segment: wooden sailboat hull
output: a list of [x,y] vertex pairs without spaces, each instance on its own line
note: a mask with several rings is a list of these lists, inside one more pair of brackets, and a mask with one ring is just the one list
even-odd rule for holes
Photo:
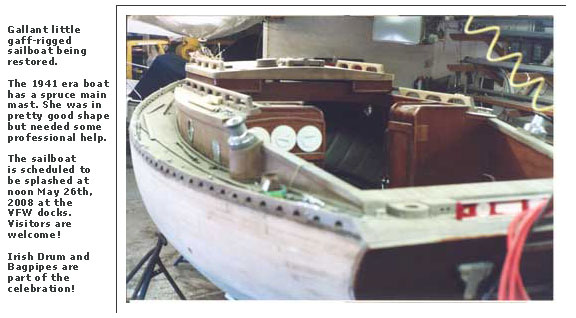
[[[257,184],[239,182],[231,178],[228,169],[209,157],[224,157],[214,137],[211,148],[202,153],[189,145],[202,130],[202,125],[182,135],[182,123],[177,120],[188,102],[177,98],[175,88],[191,85],[185,80],[167,86],[144,100],[135,111],[130,128],[133,164],[138,185],[148,212],[159,229],[177,250],[211,281],[237,299],[462,299],[464,286],[458,269],[459,265],[489,261],[498,269],[505,253],[505,236],[513,214],[479,216],[468,214],[464,220],[458,207],[482,205],[529,205],[549,197],[552,192],[552,179],[539,179],[386,189],[359,190],[318,167],[290,153],[263,146],[265,172],[275,172],[285,185],[325,201],[273,197],[264,193]],[[550,261],[541,267],[541,259],[551,259],[548,254],[531,263],[543,273],[551,273]],[[552,224],[546,222],[534,230],[546,234],[552,232]],[[202,109],[191,108],[199,112],[218,113],[209,105],[202,105]],[[524,143],[532,148],[541,144],[531,139]],[[216,91],[215,87],[204,87],[204,91]],[[546,249],[551,252],[551,242]]]
[[196,268],[215,284],[236,299],[352,299],[354,274],[357,263],[363,253],[362,243],[354,238],[307,225],[274,215],[265,214],[242,205],[235,204],[185,186],[178,180],[160,172],[138,155],[133,155],[133,163],[138,185],[148,212],[159,229],[173,246]]

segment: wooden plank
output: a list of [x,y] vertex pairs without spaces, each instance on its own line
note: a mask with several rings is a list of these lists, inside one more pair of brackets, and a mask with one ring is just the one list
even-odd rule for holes
[[524,82],[537,78],[542,77],[545,79],[546,83],[552,86],[553,86],[554,81],[553,80],[553,76],[547,75],[543,75],[539,73],[533,72],[527,72],[523,73],[516,73],[516,75],[514,79],[514,81],[519,82]]
[[448,70],[452,72],[473,72],[477,70],[475,66],[471,64],[448,64],[447,67]]
[[391,82],[387,81],[352,81],[352,90],[356,93],[379,93],[377,92],[383,93],[391,91]]
[[[478,95],[480,96],[473,96],[474,100],[478,102],[486,103],[495,106],[497,106],[519,110],[525,112],[534,113],[535,111],[531,105],[531,103],[525,102],[516,101],[508,99],[501,98],[488,96],[484,96]],[[541,111],[548,116],[554,116],[553,110]]]
[[524,143],[503,131],[499,131],[491,141],[492,152],[491,161],[491,172],[497,180],[515,180],[522,179],[553,178],[553,159],[532,147],[528,146]]
[[216,79],[251,79],[274,80],[346,80],[369,81],[391,81],[395,78],[393,74],[382,73],[340,68],[331,66],[315,67],[310,66],[296,67],[267,67],[257,68],[254,61],[245,61],[241,62],[227,62],[223,70],[212,69],[208,67],[204,67],[193,64],[186,64],[186,71],[192,73],[206,77]]
[[365,103],[382,103],[385,95],[393,90],[392,81],[353,81],[349,82],[337,81],[304,81],[300,82],[296,81],[278,81],[262,80],[214,79],[196,74],[192,73],[187,73],[188,78],[197,80],[231,90],[249,94],[252,96],[255,101],[327,101],[342,102]]
[[[485,66],[491,68],[504,68],[510,70],[514,68],[516,64],[515,61],[510,61],[492,62],[485,59],[487,58],[475,58],[466,56],[463,60],[464,63],[468,63],[472,64]],[[540,65],[520,64],[518,67],[518,72],[532,72],[553,76],[553,67]]]
[[394,152],[390,154],[389,163],[390,168],[389,171],[390,182],[389,187],[394,188],[407,186],[410,184],[411,176],[410,172],[412,165],[412,149],[413,131],[412,133],[413,126],[412,124],[395,121],[391,121],[388,123],[387,134],[389,149],[394,149]]

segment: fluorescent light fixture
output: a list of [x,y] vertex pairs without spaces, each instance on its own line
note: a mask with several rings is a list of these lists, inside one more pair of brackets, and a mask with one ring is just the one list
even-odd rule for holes
[[372,37],[373,41],[392,42],[406,44],[419,44],[422,38],[423,32],[423,16],[374,16]]

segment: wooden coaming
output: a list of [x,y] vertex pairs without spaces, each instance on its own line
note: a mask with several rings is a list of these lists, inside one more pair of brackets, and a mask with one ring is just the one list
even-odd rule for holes
[[391,120],[388,125],[388,138],[389,142],[391,187],[446,184],[473,182],[545,178],[551,178],[553,173],[553,161],[550,146],[500,121],[468,112],[468,107],[462,106],[422,105],[403,102],[392,107]]
[[[229,163],[229,150],[227,146],[228,133],[224,126],[225,121],[235,115],[246,116],[246,124],[248,128],[263,127],[270,135],[274,128],[280,125],[288,125],[296,131],[305,126],[311,125],[319,129],[322,134],[322,143],[319,149],[313,152],[306,152],[295,145],[291,152],[309,161],[322,165],[325,156],[326,140],[325,124],[322,111],[315,107],[300,105],[276,105],[270,106],[258,105],[258,108],[250,113],[240,112],[234,112],[222,105],[212,105],[203,102],[208,98],[191,98],[186,95],[191,93],[183,87],[177,87],[175,94],[175,103],[177,110],[178,129],[180,134],[185,141],[207,157],[228,168]],[[218,158],[214,157],[214,146],[215,142],[220,150]],[[190,135],[190,126],[194,134]],[[210,111],[219,109],[227,111]]]

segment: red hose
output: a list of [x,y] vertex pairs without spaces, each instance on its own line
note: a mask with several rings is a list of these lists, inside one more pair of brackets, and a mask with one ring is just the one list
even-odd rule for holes
[[538,218],[544,208],[546,207],[547,201],[543,201],[533,208],[519,214],[513,219],[508,228],[507,250],[508,250],[502,270],[498,294],[498,300],[529,300],[530,298],[525,289],[520,271],[520,267],[522,254],[527,237],[534,223]]

